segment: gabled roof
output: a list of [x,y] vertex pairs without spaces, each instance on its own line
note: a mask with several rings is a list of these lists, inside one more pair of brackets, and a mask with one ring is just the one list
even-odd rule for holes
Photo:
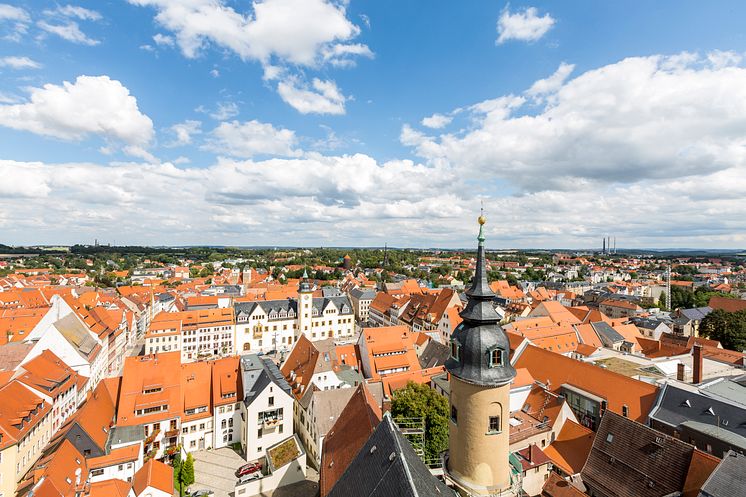
[[586,461],[594,440],[594,432],[570,420],[566,420],[562,428],[556,438],[549,446],[544,449],[544,453],[551,459],[553,463],[569,475],[579,474]]
[[729,451],[703,484],[699,496],[702,497],[726,497],[742,495],[746,489],[746,456],[732,451]]
[[271,382],[277,386],[288,395],[292,396],[292,389],[285,379],[281,372],[270,358],[259,356],[255,354],[248,354],[240,357],[241,384],[243,388],[243,400],[246,406],[250,405],[259,393],[260,394]]
[[0,429],[7,434],[0,442],[0,450],[19,441],[41,421],[51,409],[51,403],[46,402],[16,381],[12,381],[0,388]]
[[655,406],[650,413],[650,418],[672,427],[677,427],[684,425],[701,432],[706,431],[708,426],[712,428],[712,435],[734,446],[746,451],[746,409],[739,405],[721,400],[696,391],[681,388],[672,383],[665,383],[662,388]]
[[146,488],[151,487],[167,493],[170,495],[174,493],[173,471],[173,467],[154,459],[150,459],[135,473],[132,486],[137,496],[139,496],[144,492]]
[[541,496],[544,497],[584,497],[588,495],[586,494],[575,487],[556,473],[551,471],[550,474],[543,488]]
[[394,424],[389,413],[385,413],[381,422],[328,494],[329,497],[392,497],[453,496],[455,493],[433,475],[415,453],[409,442],[398,430]]
[[381,409],[365,383],[361,383],[356,389],[324,439],[322,449],[320,475],[320,488],[321,496],[325,497],[344,472],[378,425],[382,417]]
[[534,346],[527,346],[514,365],[518,368],[527,368],[535,379],[543,383],[550,382],[550,389],[554,392],[559,392],[563,384],[567,384],[608,400],[608,409],[621,413],[623,405],[627,405],[630,418],[637,420],[644,421],[654,402],[658,388],[654,385],[633,379],[598,367],[594,365],[572,359],[556,353],[544,350]]
[[606,411],[602,419],[587,461],[581,472],[584,483],[609,497],[658,497],[681,491],[684,487],[694,447],[678,439],[664,435],[660,432],[610,411]]

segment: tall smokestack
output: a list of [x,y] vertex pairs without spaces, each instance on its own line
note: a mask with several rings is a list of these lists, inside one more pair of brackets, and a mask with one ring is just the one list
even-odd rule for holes
[[693,347],[693,378],[692,383],[696,384],[700,384],[702,382],[703,368],[703,363],[702,346],[696,343]]
[[606,237],[604,237],[603,240],[603,244],[602,253],[605,254],[606,252]]

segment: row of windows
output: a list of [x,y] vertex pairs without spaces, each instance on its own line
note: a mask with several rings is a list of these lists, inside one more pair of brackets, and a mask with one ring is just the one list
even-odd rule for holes
[[[489,367],[499,367],[503,365],[504,352],[501,348],[497,347],[487,351],[489,355]],[[462,361],[461,352],[461,348],[459,344],[454,339],[451,343],[451,357],[458,361]]]

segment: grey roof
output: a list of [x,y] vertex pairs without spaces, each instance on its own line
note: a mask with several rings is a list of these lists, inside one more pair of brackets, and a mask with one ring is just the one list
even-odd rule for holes
[[[661,389],[655,406],[650,413],[650,418],[674,427],[683,426],[710,435],[727,443],[736,442],[742,443],[746,442],[746,409],[742,406],[711,397],[702,393],[682,389],[668,382]],[[711,434],[702,425],[709,425],[714,427]],[[738,440],[730,436],[728,432],[739,436]]]
[[410,444],[397,429],[387,412],[378,426],[328,494],[328,497],[411,497],[454,496],[454,492],[434,476],[417,456]]
[[604,346],[609,347],[616,343],[622,342],[626,339],[622,335],[612,328],[608,323],[604,322],[596,322],[590,324],[602,342]]
[[292,395],[292,389],[283,376],[275,364],[270,358],[257,355],[258,354],[247,354],[240,357],[240,369],[242,376],[242,380],[244,400],[245,405],[248,406],[252,403],[256,396],[263,391],[265,387],[272,383],[276,385],[289,395]]
[[638,327],[643,329],[654,330],[662,324],[667,326],[671,321],[670,319],[666,318],[661,318],[637,317],[633,317],[629,320]]
[[738,378],[724,378],[719,380],[699,386],[701,392],[709,396],[740,404],[746,407],[746,385],[739,383]]
[[[327,390],[321,390],[315,389],[311,395],[309,401],[313,403],[313,412],[314,416],[313,420],[316,426],[316,433],[322,436],[327,434],[355,391],[355,388],[349,387]],[[307,409],[308,405],[303,406]],[[304,403],[302,398],[301,403]]]
[[436,340],[430,340],[418,359],[421,367],[424,369],[443,365],[450,356],[450,348],[446,345],[442,344]]
[[[235,303],[234,307],[237,321],[240,315],[251,315],[257,307],[260,307],[268,316],[273,310],[279,314],[282,309],[287,313],[291,309],[297,316],[297,299],[287,298],[289,299],[261,301],[243,302]],[[322,315],[329,305],[333,303],[341,315],[353,314],[352,306],[347,296],[342,295],[335,297],[312,298],[312,305],[318,313],[318,315]]]
[[729,451],[704,483],[699,493],[699,497],[729,497],[742,495],[746,495],[746,456],[730,451]]
[[106,444],[106,453],[109,453],[112,445],[117,445],[128,444],[145,439],[144,429],[143,425],[135,425],[131,426],[115,426],[111,428]]
[[[507,384],[517,375],[509,360],[509,339],[499,324],[500,318],[492,303],[495,295],[489,286],[486,271],[484,240],[480,226],[479,241],[475,274],[471,286],[466,292],[468,302],[465,308],[460,314],[463,320],[452,333],[451,342],[458,345],[458,358],[450,357],[445,365],[449,372],[457,378],[468,383],[484,386],[497,386]],[[502,359],[501,365],[493,367],[489,364],[491,352],[499,348]]]
[[367,288],[355,288],[349,291],[351,296],[358,300],[373,300],[377,294],[374,290]]
[[323,298],[324,297],[337,297],[345,295],[342,291],[337,288],[332,286],[326,286],[321,288]]
[[82,355],[87,359],[95,348],[97,344],[86,326],[72,313],[58,320],[54,324],[55,327],[72,346]]
[[169,293],[159,293],[157,296],[158,301],[161,302],[170,302],[175,300],[175,297]]
[[700,321],[713,310],[708,306],[703,307],[687,309],[680,309],[679,312],[680,314],[690,320]]

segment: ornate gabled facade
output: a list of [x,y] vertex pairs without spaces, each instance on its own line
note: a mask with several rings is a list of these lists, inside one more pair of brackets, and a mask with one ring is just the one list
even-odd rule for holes
[[352,339],[355,331],[355,322],[352,304],[347,296],[314,297],[314,287],[305,275],[299,286],[297,298],[239,303],[235,304],[236,331],[235,338],[235,348],[238,353],[278,350],[289,350],[302,334],[312,341],[323,340],[330,338],[341,339]]
[[494,293],[488,285],[483,230],[485,218],[480,216],[479,221],[480,227],[477,259],[474,278],[471,286],[466,292],[468,299],[466,307],[460,314],[464,321],[456,327],[451,337],[451,355],[445,365],[450,375],[450,392],[451,418],[449,424],[449,451],[446,460],[447,475],[462,495],[511,495],[511,473],[509,461],[509,406],[510,384],[516,373],[509,360],[509,340],[499,324],[500,319],[493,306]]

